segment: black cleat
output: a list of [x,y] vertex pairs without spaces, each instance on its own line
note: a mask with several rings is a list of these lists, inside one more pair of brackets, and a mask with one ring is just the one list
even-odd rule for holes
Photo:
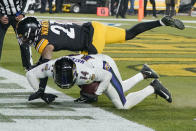
[[167,89],[161,84],[159,80],[156,79],[154,80],[149,84],[154,87],[155,93],[156,94],[165,99],[170,103],[172,102],[172,98],[171,95]]
[[146,64],[144,64],[143,67],[140,72],[143,74],[144,78],[144,79],[151,78],[155,78],[155,79],[159,78],[159,75],[152,69]]
[[164,16],[161,20],[164,25],[174,27],[178,29],[183,30],[185,28],[183,22],[181,20],[175,19],[169,16]]

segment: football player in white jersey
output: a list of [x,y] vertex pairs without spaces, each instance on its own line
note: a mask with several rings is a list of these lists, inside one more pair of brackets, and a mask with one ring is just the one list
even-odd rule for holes
[[[163,86],[157,78],[159,77],[158,74],[145,64],[140,72],[132,77],[126,80],[122,80],[121,76],[117,67],[117,66],[112,58],[106,55],[100,54],[96,55],[75,55],[65,56],[48,62],[40,65],[34,68],[26,73],[27,78],[30,84],[36,92],[30,95],[29,98],[30,101],[35,99],[42,98],[45,102],[49,103],[55,100],[56,96],[52,94],[48,94],[44,93],[46,83],[42,85],[37,79],[48,77],[53,77],[56,84],[61,88],[66,89],[71,88],[75,84],[79,86],[90,85],[96,82],[99,83],[95,91],[90,94],[96,96],[104,95],[105,93],[115,106],[116,108],[121,109],[129,109],[139,103],[143,100],[148,96],[154,93],[162,97],[171,103],[172,99],[171,95],[167,89]],[[143,89],[139,91],[130,93],[125,97],[124,93],[129,90],[135,85],[139,82],[143,80],[150,78],[155,78],[148,86]],[[85,101],[85,99],[78,99],[79,102],[83,100]],[[89,87],[93,88],[92,86]]]

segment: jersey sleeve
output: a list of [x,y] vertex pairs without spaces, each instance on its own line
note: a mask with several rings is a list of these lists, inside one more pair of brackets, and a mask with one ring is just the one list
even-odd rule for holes
[[95,77],[94,81],[100,81],[100,83],[95,93],[97,95],[101,95],[108,87],[110,83],[111,77],[112,79],[112,74],[108,71],[101,69],[97,69],[93,70],[95,71]]
[[36,91],[37,91],[39,87],[39,83],[40,83],[38,79],[48,77],[52,77],[53,73],[53,65],[55,61],[55,60],[51,61],[50,61],[46,63],[40,65],[28,71],[26,74],[27,79],[32,88]]
[[45,48],[49,43],[47,39],[43,38],[42,38],[35,47],[36,51],[40,53],[41,55],[42,53]]

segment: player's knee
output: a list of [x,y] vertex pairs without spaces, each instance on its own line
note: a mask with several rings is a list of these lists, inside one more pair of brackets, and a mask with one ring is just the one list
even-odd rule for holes
[[136,35],[134,32],[129,29],[127,30],[126,31],[126,35],[125,39],[128,40],[133,39]]
[[124,109],[124,107],[122,103],[119,99],[113,99],[112,102],[114,104],[117,109]]
[[133,105],[126,105],[125,103],[124,108],[125,109],[130,109],[135,106]]

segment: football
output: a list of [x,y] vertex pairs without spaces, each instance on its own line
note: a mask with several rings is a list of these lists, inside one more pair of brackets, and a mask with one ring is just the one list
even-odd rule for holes
[[100,83],[101,82],[92,82],[94,83],[83,85],[78,86],[81,88],[81,91],[86,93],[93,94],[95,93]]

